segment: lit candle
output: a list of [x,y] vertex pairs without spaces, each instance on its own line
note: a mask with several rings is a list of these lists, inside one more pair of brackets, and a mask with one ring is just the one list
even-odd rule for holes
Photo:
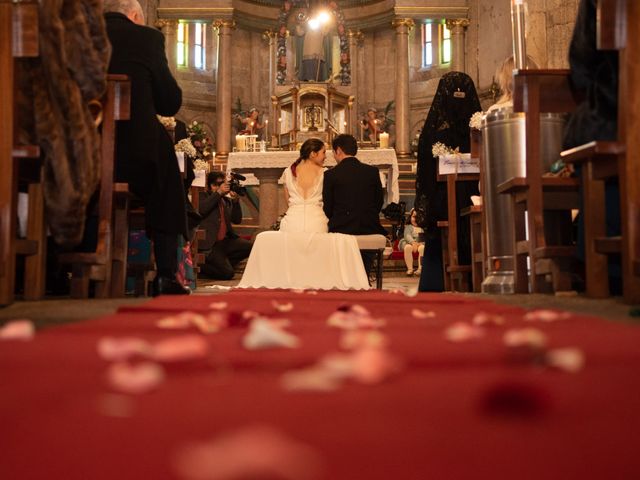
[[389,134],[386,132],[381,132],[379,138],[380,143],[379,144],[380,148],[389,148]]
[[246,149],[246,139],[245,135],[239,135],[241,134],[237,135],[236,136],[236,149],[239,151],[245,151]]
[[269,130],[268,129],[268,119],[266,119],[265,122],[265,140],[268,140],[269,136],[268,135]]

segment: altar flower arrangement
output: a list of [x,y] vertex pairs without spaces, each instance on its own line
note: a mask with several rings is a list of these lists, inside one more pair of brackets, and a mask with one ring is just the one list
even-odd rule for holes
[[482,122],[482,119],[484,115],[482,111],[478,111],[473,114],[470,119],[469,126],[473,129],[480,130]]
[[183,152],[187,156],[192,158],[196,158],[197,154],[196,148],[192,144],[190,139],[186,138],[179,141],[175,146],[175,152]]
[[195,160],[201,160],[208,161],[213,159],[213,144],[203,125],[194,120],[187,128],[187,132],[190,140],[196,151]]
[[205,160],[200,159],[196,159],[194,162],[194,170],[204,170],[209,173],[210,166],[209,162]]
[[440,157],[450,155],[455,155],[459,154],[459,148],[457,147],[454,149],[445,145],[440,142],[436,142],[436,143],[432,145],[432,155],[436,157]]

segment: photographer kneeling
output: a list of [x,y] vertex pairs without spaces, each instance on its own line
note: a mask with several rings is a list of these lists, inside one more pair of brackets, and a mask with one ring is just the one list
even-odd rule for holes
[[249,256],[252,246],[252,242],[240,238],[233,231],[231,223],[240,224],[242,220],[242,214],[237,193],[231,190],[230,185],[223,172],[210,172],[207,177],[207,191],[200,194],[199,211],[203,218],[200,226],[206,230],[205,239],[199,242],[199,250],[206,253],[206,261],[201,267],[201,273],[211,278],[223,280],[229,280],[233,278],[235,265]]

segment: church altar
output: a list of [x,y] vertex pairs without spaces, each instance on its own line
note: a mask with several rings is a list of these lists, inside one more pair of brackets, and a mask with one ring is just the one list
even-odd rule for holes
[[[244,174],[248,177],[244,185],[259,185],[260,203],[259,221],[261,229],[268,229],[278,218],[278,182],[285,168],[291,165],[299,156],[299,151],[274,151],[270,152],[233,152],[228,155],[227,170]],[[358,151],[356,156],[361,162],[375,166],[381,170],[382,181],[387,190],[387,202],[399,202],[398,165],[395,149],[363,149]],[[327,151],[325,166],[332,167],[336,165],[332,151]]]

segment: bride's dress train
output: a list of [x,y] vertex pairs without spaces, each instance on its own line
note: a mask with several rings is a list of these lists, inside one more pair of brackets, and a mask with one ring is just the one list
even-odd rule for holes
[[318,180],[306,199],[298,189],[295,178],[291,172],[291,168],[286,168],[284,175],[284,182],[289,194],[289,207],[285,216],[281,222],[280,231],[266,231],[259,234],[256,238],[241,281],[238,288],[252,288],[341,289],[370,289],[355,236],[328,232],[328,220],[322,208],[322,187],[323,175],[319,175]]

